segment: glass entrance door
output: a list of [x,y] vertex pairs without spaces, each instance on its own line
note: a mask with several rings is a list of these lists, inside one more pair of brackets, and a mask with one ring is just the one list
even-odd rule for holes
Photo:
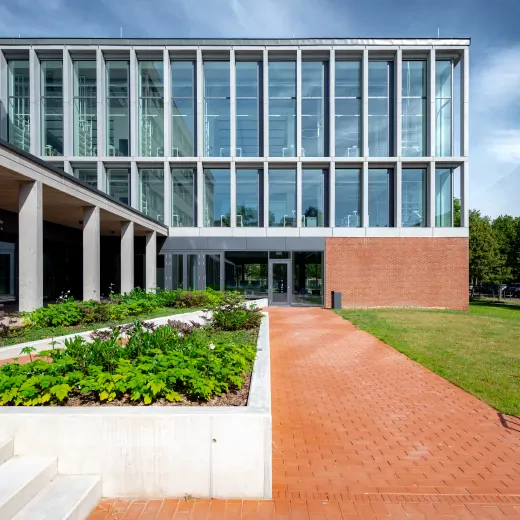
[[291,278],[290,273],[290,261],[270,261],[269,292],[269,305],[290,305],[290,298],[291,290],[290,292],[289,282]]
[[15,245],[11,243],[0,242],[0,300],[10,300],[14,299],[15,291],[15,283],[14,276],[15,272],[14,257],[14,251]]

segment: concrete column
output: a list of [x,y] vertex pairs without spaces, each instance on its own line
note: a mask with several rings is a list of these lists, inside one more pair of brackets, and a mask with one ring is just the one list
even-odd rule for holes
[[40,102],[40,63],[37,55],[35,49],[29,49],[29,56],[30,78],[30,153],[37,156],[41,156],[41,147]]
[[303,179],[302,164],[299,160],[297,163],[296,176],[296,227],[302,227],[302,195]]
[[42,182],[37,181],[20,184],[19,189],[19,257],[19,311],[31,311],[43,305],[43,227],[42,204]]
[[329,58],[329,130],[329,148],[328,155],[333,159],[335,156],[335,50],[331,48]]
[[171,197],[172,193],[171,182],[171,171],[170,166],[168,161],[164,161],[164,224],[169,227],[172,225]]
[[201,49],[197,49],[196,54],[196,95],[197,93],[196,102],[196,120],[197,144],[196,148],[198,157],[204,157],[204,101],[203,97],[204,93],[203,86],[203,66],[202,53]]
[[196,188],[197,202],[197,227],[204,227],[204,171],[202,162],[198,160],[197,165],[197,184]]
[[296,153],[295,156],[299,157],[306,155],[302,149],[302,90],[301,86],[302,76],[302,56],[301,49],[298,49],[296,57]]
[[394,155],[398,157],[402,156],[402,50],[399,48],[396,52],[394,72],[395,84],[395,103],[394,132],[394,148],[395,146]]
[[397,161],[394,173],[394,226],[399,228],[402,227],[402,163]]
[[363,50],[361,78],[362,84],[361,92],[362,96],[362,108],[361,112],[362,118],[362,129],[361,127],[362,135],[362,157],[369,157],[368,135],[368,49]]
[[268,50],[264,48],[263,53],[263,83],[262,87],[263,103],[263,156],[268,158],[269,154],[269,95],[268,72]]
[[230,165],[230,220],[231,218],[230,227],[237,227],[237,220],[236,189],[236,164],[233,160]]
[[369,227],[368,198],[368,162],[364,160],[361,175],[361,227]]
[[123,222],[121,228],[121,293],[129,293],[134,287],[134,222]]
[[[234,158],[237,155],[236,150],[236,77],[235,54],[235,50],[231,48],[230,53],[230,157]],[[231,211],[233,212],[233,208]]]
[[[102,51],[98,48],[96,51],[96,85],[97,89],[96,93],[97,97],[97,157],[104,157],[107,155],[106,150],[106,73],[105,63]],[[98,189],[103,189],[99,187],[99,181],[98,184]]]
[[138,99],[139,79],[137,57],[134,49],[130,49],[130,86],[129,90],[130,104],[129,108],[130,120],[130,156],[133,157],[139,156],[139,130]]
[[0,138],[7,140],[8,138],[8,65],[3,52],[0,50]]
[[98,206],[92,207],[83,207],[83,300],[100,300],[100,210]]
[[171,71],[169,51],[165,49],[163,51],[163,64],[164,86],[164,157],[169,157],[172,155],[171,134],[171,99],[172,95],[171,80]]
[[436,52],[434,48],[429,52],[427,66],[428,70],[427,75],[428,80],[427,103],[427,155],[433,158],[436,154],[436,123],[435,119],[436,75]]
[[329,227],[335,227],[335,215],[336,211],[335,206],[335,162],[331,162],[329,166],[329,207],[328,211],[329,217]]
[[427,215],[427,227],[435,227],[435,214],[436,210],[435,205],[435,172],[436,168],[435,161],[431,161],[428,165],[427,172],[427,209],[426,207]]
[[145,265],[145,283],[146,291],[151,291],[156,289],[157,285],[156,265],[157,261],[157,248],[156,231],[146,233]]
[[461,179],[460,180],[461,187],[460,189],[461,195],[461,227],[469,227],[469,178],[468,163],[466,160],[460,168]]
[[73,66],[69,51],[66,47],[63,50],[63,130],[63,153],[66,158],[74,155],[74,138],[73,133],[74,128],[73,121]]
[[263,163],[263,194],[264,216],[264,221],[263,225],[265,228],[269,227],[269,164],[267,161]]
[[461,121],[460,128],[461,132],[460,141],[460,155],[463,157],[467,157],[469,153],[469,48],[464,48],[460,65],[461,68],[460,75],[461,116],[460,121]]

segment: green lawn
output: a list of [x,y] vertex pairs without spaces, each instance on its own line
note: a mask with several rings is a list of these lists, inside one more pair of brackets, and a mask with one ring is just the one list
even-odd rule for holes
[[337,311],[340,315],[416,361],[489,404],[501,412],[513,415],[520,415],[520,306],[481,301],[471,303],[470,312],[454,311],[406,309],[377,309],[363,310],[357,309]]
[[86,324],[66,327],[67,326],[45,327],[28,327],[21,330],[19,336],[7,338],[0,338],[0,348],[21,343],[39,340],[47,338],[54,338],[65,335],[119,325],[133,322],[139,320],[139,321],[200,310],[195,308],[181,308],[163,307],[148,313],[130,317],[119,321],[112,321]]

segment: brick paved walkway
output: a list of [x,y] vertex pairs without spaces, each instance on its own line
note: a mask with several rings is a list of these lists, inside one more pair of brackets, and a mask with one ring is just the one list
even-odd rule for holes
[[396,518],[419,520],[428,518],[471,519],[520,518],[520,418],[501,417],[493,409],[393,350],[329,311],[321,309],[270,308],[273,422],[273,501],[127,501],[103,501],[90,518],[190,519],[335,519]]

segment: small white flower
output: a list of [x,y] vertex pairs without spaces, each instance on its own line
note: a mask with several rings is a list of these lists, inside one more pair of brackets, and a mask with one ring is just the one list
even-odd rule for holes
[[209,349],[212,350],[216,349],[215,348],[215,345],[212,343],[209,344]]

